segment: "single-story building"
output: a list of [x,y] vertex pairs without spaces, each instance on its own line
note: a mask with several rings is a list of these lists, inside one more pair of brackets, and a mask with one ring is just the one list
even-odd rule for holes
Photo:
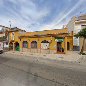
[[18,43],[19,43],[20,50],[24,52],[25,50],[25,52],[28,51],[26,52],[39,53],[64,53],[62,54],[67,53],[67,51],[74,49],[73,48],[73,36],[68,33],[67,34],[67,29],[60,29],[62,30],[55,29],[57,30],[49,30],[45,31],[31,32],[30,34],[30,32],[19,36],[19,40],[20,39]]

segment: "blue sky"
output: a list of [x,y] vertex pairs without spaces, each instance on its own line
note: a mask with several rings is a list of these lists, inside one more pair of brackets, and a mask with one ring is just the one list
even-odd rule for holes
[[86,0],[0,0],[0,25],[2,25],[9,26],[10,22],[8,21],[11,21],[12,27],[18,27],[26,30],[27,31],[35,31],[49,29],[58,29],[62,28],[62,26],[68,23],[68,21],[72,18],[70,17],[76,16],[80,16],[78,15],[85,14],[86,12]]

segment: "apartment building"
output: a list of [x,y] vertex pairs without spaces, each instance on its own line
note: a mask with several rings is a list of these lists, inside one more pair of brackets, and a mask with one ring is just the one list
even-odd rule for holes
[[[86,14],[76,17],[74,17],[69,21],[67,25],[68,31],[69,33],[74,32],[72,33],[77,34],[81,29],[86,28]],[[74,50],[81,50],[82,42],[81,40],[84,38],[79,38],[73,37],[73,42]],[[85,45],[83,46],[86,46],[86,42]],[[84,49],[85,51],[86,49],[86,48]]]

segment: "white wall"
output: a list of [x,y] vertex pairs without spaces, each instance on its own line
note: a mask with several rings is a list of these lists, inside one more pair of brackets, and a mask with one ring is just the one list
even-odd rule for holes
[[5,36],[5,33],[1,33],[3,34],[0,34],[0,38],[1,37]]
[[73,17],[68,23],[67,25],[68,31],[69,32],[74,31],[75,23],[76,17]]
[[8,48],[9,47],[8,43],[7,45],[5,41],[4,44],[4,48]]
[[74,33],[76,33],[77,34],[80,30],[84,28],[82,25],[86,25],[86,23],[82,23],[76,24],[75,22]]
[[[80,51],[82,48],[83,42],[83,38],[80,38],[79,43],[80,41]],[[86,40],[85,38],[84,50],[85,52],[86,50]]]
[[83,27],[82,26],[82,25],[86,25],[86,21],[84,20],[85,21],[81,20],[78,20],[78,22],[76,17],[74,17],[68,22],[67,26],[68,30],[69,33],[73,31],[75,31],[73,32],[77,34]]
[[77,33],[81,30],[81,24],[75,24],[74,29],[74,33],[78,34]]

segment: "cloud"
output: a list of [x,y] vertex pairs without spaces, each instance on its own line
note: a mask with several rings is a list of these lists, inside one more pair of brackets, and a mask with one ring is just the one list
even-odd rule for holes
[[41,27],[40,26],[40,31],[44,30],[48,30],[57,29],[62,29],[63,27],[63,25],[62,24],[58,24],[58,26],[53,27],[55,28],[50,28],[54,26],[54,24],[49,24],[51,25],[45,25]]
[[[85,0],[78,0],[76,4],[76,0],[67,0],[63,1],[65,0],[59,1],[61,0],[55,0],[54,2],[49,0],[46,1],[42,0],[41,1],[39,0],[33,1],[35,0],[0,0],[0,13],[1,11],[0,16],[0,24],[7,26],[9,26],[9,21],[11,21],[12,25],[12,27],[17,27],[22,28],[28,31],[32,31],[50,29],[62,28],[63,25],[66,24],[70,17],[69,15],[73,16],[72,13],[76,14],[75,10],[79,8],[83,3]],[[79,9],[81,10],[83,8],[83,11],[85,11],[86,5],[83,5],[85,6]],[[62,1],[67,2],[63,4],[65,6],[62,6]],[[77,15],[78,13],[79,11],[77,11]],[[43,3],[40,3],[41,2]]]
[[[44,25],[42,28],[40,28],[41,30],[45,30],[45,29],[50,30],[50,29],[61,29],[63,27],[63,25],[66,25],[68,21],[69,20],[68,17],[70,14],[73,13],[76,9],[80,8],[80,5],[82,5],[83,4],[83,2],[86,2],[86,1],[83,0],[80,0],[71,8],[68,9],[66,8],[64,9],[64,11],[62,11],[59,15],[56,16],[56,18],[49,25]],[[69,2],[71,2],[71,0],[68,0]],[[75,14],[77,14],[75,13]],[[68,10],[68,11],[67,10]],[[67,11],[67,12],[66,11]],[[78,12],[77,13],[78,13]],[[67,19],[67,20],[66,19]]]
[[[70,14],[74,11],[76,10],[74,9],[77,9],[83,2],[83,0],[79,0],[78,3],[75,3],[77,4],[70,9],[69,10],[66,14],[61,14],[64,16],[60,17],[60,18],[57,22],[52,28],[56,26],[64,19]],[[57,18],[58,20],[58,17]],[[55,20],[55,22],[56,22],[56,21]]]
[[3,0],[0,0],[0,8],[3,4]]
[[[9,1],[3,0],[4,3],[3,6],[4,7],[6,8],[4,9],[7,13],[9,16],[8,15],[6,19],[5,16],[6,18],[6,15],[0,16],[3,21],[1,22],[4,22],[0,24],[4,24],[5,26],[5,23],[8,27],[9,22],[8,21],[10,20],[12,22],[12,26],[17,26],[21,28],[22,27],[23,28],[28,28],[26,30],[28,30],[29,25],[30,27],[33,23],[34,24],[36,25],[39,21],[40,23],[40,20],[46,16],[49,12],[49,10],[45,9],[45,8],[41,10],[39,10],[34,2],[31,1],[33,0],[7,0]],[[5,4],[9,5],[7,6],[9,7],[5,7]],[[18,7],[19,4],[19,9]],[[11,5],[11,9],[10,7]],[[8,25],[7,23],[8,22]]]

